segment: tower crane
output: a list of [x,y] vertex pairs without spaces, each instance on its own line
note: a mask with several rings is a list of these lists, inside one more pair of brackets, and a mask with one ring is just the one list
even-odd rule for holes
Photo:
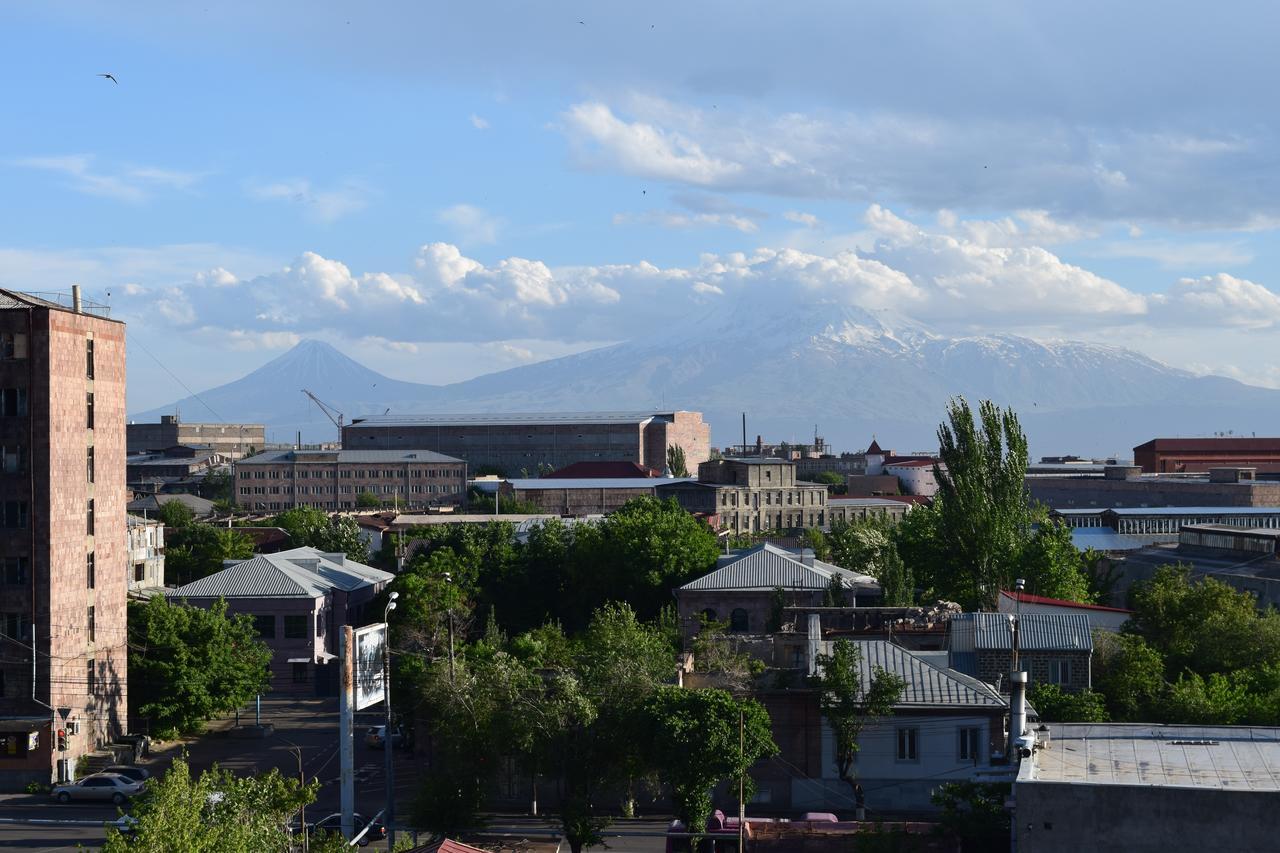
[[337,428],[340,435],[344,424],[344,414],[332,406],[319,399],[314,393],[307,389],[302,389],[302,392],[313,401],[316,405]]

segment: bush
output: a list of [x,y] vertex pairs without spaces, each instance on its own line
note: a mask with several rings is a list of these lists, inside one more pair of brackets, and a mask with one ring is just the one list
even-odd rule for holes
[[1086,690],[1074,693],[1065,691],[1059,686],[1054,684],[1035,684],[1030,691],[1028,698],[1042,720],[1057,722],[1105,722],[1109,720],[1106,704],[1106,697],[1091,690]]

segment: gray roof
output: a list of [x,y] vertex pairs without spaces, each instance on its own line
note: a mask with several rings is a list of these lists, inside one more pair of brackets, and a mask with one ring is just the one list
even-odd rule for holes
[[[1092,651],[1093,647],[1089,619],[1086,614],[1025,613],[1018,617],[1019,633],[1019,646],[1022,651]],[[980,612],[959,614],[950,621],[948,644],[951,652],[967,652],[977,650],[1012,650],[1012,614]]]
[[856,573],[816,559],[809,566],[791,552],[768,543],[764,543],[749,550],[709,574],[683,585],[680,590],[772,590],[776,588],[821,590],[827,588],[833,575],[840,577],[846,586],[879,586],[872,576]]
[[1166,507],[1133,507],[1111,508],[1103,511],[1113,513],[1119,516],[1207,516],[1280,515],[1280,507],[1243,507],[1221,506],[1181,507],[1164,506]]
[[464,460],[424,449],[382,450],[347,450],[327,451],[323,450],[303,451],[286,449],[284,450],[266,451],[241,460],[241,464],[325,463],[351,464],[356,463],[460,463]]
[[392,580],[394,575],[348,559],[342,555],[325,553],[313,548],[299,548],[273,554],[259,555],[230,565],[221,571],[167,592],[170,598],[271,598],[275,597],[312,598],[323,597],[333,589],[350,591]]
[[1121,534],[1109,527],[1072,527],[1070,531],[1073,544],[1081,552],[1091,548],[1097,551],[1132,551],[1162,542],[1178,542],[1178,533],[1160,534]]
[[[861,655],[859,672],[864,690],[868,689],[877,667],[893,674],[905,681],[905,688],[895,707],[899,709],[965,706],[991,708],[1004,708],[1008,703],[994,688],[975,678],[937,664],[904,648],[883,640],[851,640]],[[823,641],[823,651],[830,655],[834,642]]]
[[910,506],[905,502],[884,498],[865,497],[845,498],[836,498],[828,497],[827,506],[850,507],[864,506],[869,507],[892,507],[897,508]]
[[214,502],[195,495],[183,494],[174,494],[147,495],[136,499],[128,503],[127,511],[132,513],[148,511],[153,512],[158,511],[161,506],[172,501],[177,501],[191,508],[196,515],[201,516],[211,514],[214,508]]
[[1280,728],[1209,726],[1170,726],[1143,724],[1050,724],[1051,748],[1034,751],[1034,760],[1022,762],[1017,785],[1039,781],[1057,783],[1119,785],[1153,785],[1174,787],[1245,791],[1280,791]]
[[653,489],[657,487],[696,481],[691,478],[633,478],[573,478],[511,479],[506,481],[515,489],[520,491],[537,490],[573,489]]
[[379,427],[412,426],[484,426],[594,424],[615,424],[640,423],[653,418],[672,418],[674,411],[638,410],[634,411],[577,412],[407,414],[403,415],[377,416],[355,419],[351,425]]

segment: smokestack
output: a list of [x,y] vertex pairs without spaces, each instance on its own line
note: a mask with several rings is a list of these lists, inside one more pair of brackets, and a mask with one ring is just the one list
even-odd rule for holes
[[1010,704],[1009,747],[1007,754],[1012,758],[1018,749],[1018,741],[1026,732],[1026,695],[1028,676],[1024,670],[1011,673],[1010,684],[1011,689]]
[[81,290],[79,284],[73,284],[71,289],[72,293],[73,309],[75,313],[82,313],[82,307]]
[[745,410],[742,414],[742,454],[747,456],[747,439],[746,416]]

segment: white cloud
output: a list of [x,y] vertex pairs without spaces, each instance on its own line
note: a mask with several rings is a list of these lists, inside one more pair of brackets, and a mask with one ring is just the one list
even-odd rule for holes
[[262,201],[277,201],[295,204],[303,208],[308,219],[324,224],[330,224],[346,216],[364,209],[368,204],[373,191],[360,180],[348,179],[332,187],[320,188],[304,178],[266,183],[249,183],[245,189],[251,198]]
[[94,156],[85,154],[19,158],[8,162],[10,166],[21,168],[39,170],[60,174],[66,178],[68,187],[78,192],[135,203],[145,201],[158,189],[187,190],[202,178],[204,174],[153,167],[124,167],[111,171],[94,170]]
[[783,218],[789,221],[811,228],[817,227],[820,223],[818,217],[812,214],[798,211],[788,210],[782,214]]
[[1172,322],[1181,322],[1191,326],[1228,326],[1247,329],[1274,329],[1280,322],[1280,296],[1259,284],[1223,273],[1196,279],[1184,278],[1178,281],[1168,294],[1155,297],[1155,313],[1166,317]]
[[987,247],[1041,246],[1076,242],[1098,236],[1098,231],[1079,224],[1056,221],[1046,210],[1018,210],[1011,216],[993,220],[961,220],[952,210],[941,210],[937,218],[939,226],[946,232],[963,237],[969,241]]
[[599,103],[585,103],[572,106],[564,115],[564,121],[586,162],[643,175],[704,186],[717,184],[730,179],[742,169],[738,164],[707,155],[699,144],[681,131],[663,129],[643,121],[628,122],[618,118],[607,105]]
[[486,130],[490,128],[490,123],[485,119],[472,112],[469,118],[470,122],[475,129],[480,130]]
[[214,337],[220,345],[239,351],[280,350],[295,346],[302,340],[301,336],[293,332],[271,331],[248,331],[240,329],[209,329],[208,333],[210,337]]
[[449,226],[453,231],[458,241],[464,245],[492,244],[497,242],[499,234],[504,222],[501,218],[491,215],[479,207],[467,204],[458,204],[438,212],[436,221]]
[[700,227],[725,227],[745,233],[754,233],[760,229],[754,220],[738,214],[728,213],[688,213],[677,211],[654,211],[643,213],[621,213],[613,215],[612,222],[616,225],[657,225],[661,227],[673,229],[686,229]]
[[1171,270],[1185,269],[1189,267],[1211,267],[1236,266],[1249,263],[1254,259],[1254,254],[1240,241],[1207,241],[1135,240],[1127,242],[1112,242],[1095,253],[1101,257],[1135,258],[1154,260],[1163,268]]

